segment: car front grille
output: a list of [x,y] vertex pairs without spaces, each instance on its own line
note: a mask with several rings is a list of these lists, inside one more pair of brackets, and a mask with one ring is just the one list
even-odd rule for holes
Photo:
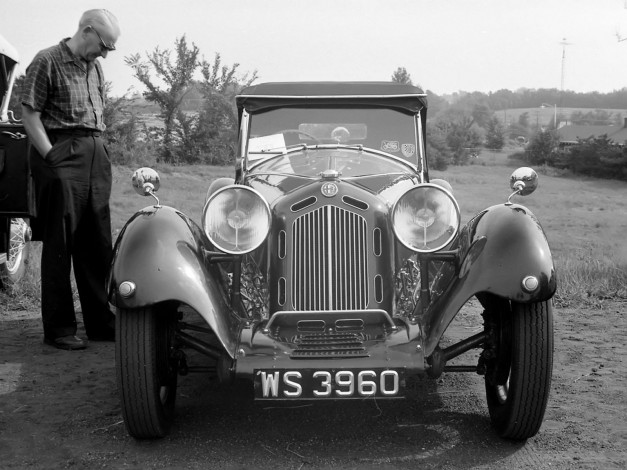
[[327,334],[313,334],[303,335],[298,339],[296,348],[290,355],[291,359],[342,358],[368,357],[369,355],[364,346],[361,338],[357,334],[351,333],[331,333]]
[[293,251],[291,292],[294,310],[361,310],[367,308],[368,300],[367,232],[365,219],[358,214],[330,205],[326,205],[299,217],[293,223],[292,243]]

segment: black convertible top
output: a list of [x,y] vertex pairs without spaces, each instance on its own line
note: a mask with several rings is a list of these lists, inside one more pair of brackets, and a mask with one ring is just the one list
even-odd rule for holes
[[243,89],[236,99],[237,106],[240,113],[243,109],[252,114],[277,107],[293,106],[330,105],[338,104],[352,106],[373,106],[390,107],[412,113],[416,113],[427,108],[427,96],[420,88],[411,85],[392,82],[271,82],[251,86]]

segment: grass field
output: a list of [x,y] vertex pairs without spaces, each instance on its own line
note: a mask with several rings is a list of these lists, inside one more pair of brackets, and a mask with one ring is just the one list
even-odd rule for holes
[[[601,304],[608,299],[627,299],[627,182],[545,175],[539,168],[540,180],[537,192],[524,198],[515,196],[515,201],[527,206],[539,219],[544,228],[551,246],[558,274],[558,286],[557,305]],[[451,183],[462,212],[462,223],[466,222],[476,213],[486,207],[505,202],[510,193],[509,178],[516,165],[507,158],[507,152],[483,152],[472,164],[461,167],[452,166],[444,172],[431,171],[431,177],[444,178]],[[161,187],[157,194],[162,204],[175,207],[187,214],[199,224],[206,191],[210,182],[217,177],[234,175],[232,167],[188,166],[179,167],[163,166],[157,168],[161,177]],[[135,193],[131,185],[132,168],[116,167],[114,171],[113,193],[111,201],[113,233],[115,237],[126,221],[134,212],[153,203],[151,198],[143,198]],[[33,243],[30,269],[26,279],[11,294],[0,293],[0,311],[39,308],[39,266],[40,244]]]

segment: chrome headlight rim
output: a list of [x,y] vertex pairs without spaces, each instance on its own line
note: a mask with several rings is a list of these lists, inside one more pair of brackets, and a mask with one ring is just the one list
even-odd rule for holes
[[[240,184],[232,184],[218,189],[208,197],[204,205],[202,215],[202,227],[203,231],[211,243],[222,252],[234,255],[243,255],[252,252],[264,243],[271,229],[271,210],[269,205],[265,198],[256,190],[248,186]],[[206,222],[207,211],[212,202],[221,194],[234,189],[248,191],[255,195],[262,203],[265,210],[265,214],[267,219],[267,227],[266,234],[258,240],[258,242],[252,245],[245,250],[233,250],[222,246],[218,239],[217,241],[207,229]]]
[[[444,187],[437,184],[429,183],[422,183],[408,189],[399,196],[395,202],[390,213],[391,215],[391,225],[396,238],[403,246],[417,253],[433,253],[441,250],[450,244],[458,235],[461,225],[461,214],[459,206],[451,191]],[[441,243],[434,247],[426,249],[419,248],[409,243],[398,233],[397,226],[395,222],[396,212],[398,205],[401,201],[408,193],[426,188],[432,188],[445,194],[452,203],[456,214],[455,226],[454,229],[446,241]]]

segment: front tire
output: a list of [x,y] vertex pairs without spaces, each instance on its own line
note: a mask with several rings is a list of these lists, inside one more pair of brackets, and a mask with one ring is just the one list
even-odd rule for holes
[[116,363],[118,387],[125,424],[130,435],[138,439],[161,438],[168,433],[173,419],[177,385],[178,363],[173,355],[177,317],[176,309],[151,307],[135,310],[120,309],[116,314]]
[[554,340],[552,306],[550,301],[524,304],[513,302],[492,302],[492,309],[487,310],[487,320],[492,324],[495,341],[495,356],[488,367],[485,382],[487,402],[492,425],[501,437],[516,440],[524,440],[536,435],[542,423],[549,395],[552,373]]

